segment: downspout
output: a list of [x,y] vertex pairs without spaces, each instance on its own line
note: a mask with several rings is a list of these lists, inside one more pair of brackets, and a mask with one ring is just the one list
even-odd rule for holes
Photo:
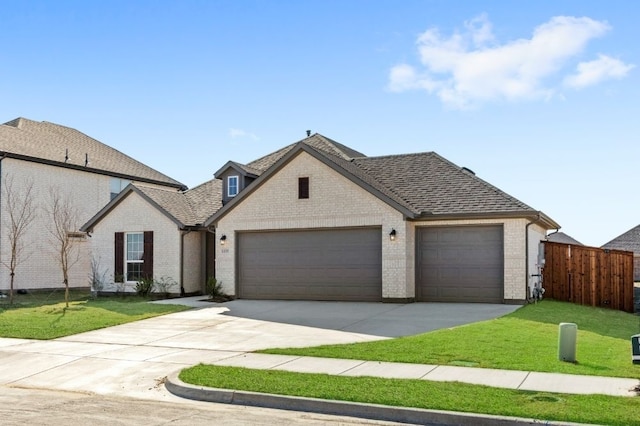
[[[2,183],[3,185],[2,176],[3,178],[2,171],[2,162],[6,157],[6,153],[5,154],[4,152],[0,158],[0,243],[2,239],[2,197]],[[0,252],[1,254],[1,249]]]
[[184,282],[183,284],[184,276],[184,237],[188,234],[192,232],[190,229],[186,229],[186,233],[183,229],[181,232],[180,245],[180,295],[183,296],[185,295]]
[[533,224],[540,220],[541,216],[539,211],[537,214],[536,220],[528,223],[525,227],[525,287],[526,301],[531,301],[531,296],[529,286],[529,254],[530,256],[529,249],[529,227]]

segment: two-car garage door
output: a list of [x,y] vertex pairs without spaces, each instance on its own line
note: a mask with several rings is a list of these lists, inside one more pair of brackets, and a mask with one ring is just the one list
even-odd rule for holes
[[331,300],[352,301],[380,301],[382,293],[381,254],[381,228],[355,228],[293,231],[253,232],[238,233],[238,297],[249,299]]
[[503,226],[452,226],[417,228],[416,296],[418,301],[433,302],[466,302],[503,303],[504,283]]

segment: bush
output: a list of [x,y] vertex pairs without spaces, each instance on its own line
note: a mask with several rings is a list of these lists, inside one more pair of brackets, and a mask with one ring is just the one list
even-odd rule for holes
[[137,294],[143,297],[148,297],[151,292],[154,286],[154,282],[153,278],[143,278],[138,281],[137,282],[135,288]]
[[170,277],[166,276],[162,276],[161,278],[153,282],[153,292],[157,293],[165,297],[167,297],[173,288],[179,284],[175,280]]
[[233,299],[233,297],[228,295],[223,291],[222,282],[217,282],[216,277],[209,277],[206,285],[207,291],[208,297],[209,295],[209,300],[213,301],[220,302],[228,301]]

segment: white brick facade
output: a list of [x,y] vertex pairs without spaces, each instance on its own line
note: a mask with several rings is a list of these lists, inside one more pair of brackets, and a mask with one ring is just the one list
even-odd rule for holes
[[[373,226],[381,226],[382,262],[382,299],[410,299],[415,297],[415,235],[417,227],[449,225],[498,224],[504,227],[504,299],[520,301],[526,299],[526,219],[447,220],[423,222],[406,221],[400,212],[307,153],[302,152],[245,198],[233,209],[219,220],[216,228],[217,236],[226,235],[226,244],[222,246],[216,242],[216,278],[223,283],[225,292],[234,295],[236,291],[236,260],[235,237],[237,232],[257,230],[304,229]],[[537,226],[530,226],[529,230],[530,262],[537,260],[537,246],[532,241],[538,241],[544,230]],[[297,194],[298,177],[309,177],[310,199],[298,199]],[[389,233],[393,228],[397,231],[396,241],[390,241]]]
[[[179,293],[181,276],[180,261],[181,233],[175,223],[160,211],[137,194],[132,192],[126,197],[107,215],[95,225],[92,235],[93,254],[99,262],[108,279],[106,291],[114,291],[118,288],[113,282],[115,258],[114,241],[116,232],[135,232],[154,231],[153,278],[158,279],[163,277],[170,278],[178,283],[178,287],[171,289],[171,293]],[[184,236],[184,290],[188,293],[193,293],[201,290],[200,270],[200,243],[201,233],[192,231]],[[133,291],[136,283],[127,283],[127,291]]]
[[[51,190],[58,190],[62,196],[69,196],[79,213],[77,228],[81,226],[110,201],[110,176],[8,158],[1,160],[2,179],[13,178],[14,189],[24,192],[24,187],[27,182],[33,182],[33,198],[38,214],[29,227],[23,241],[25,245],[25,256],[16,271],[14,289],[63,288],[62,273],[55,257],[55,246],[51,238],[50,229],[51,219],[47,212]],[[89,287],[92,239],[78,239],[79,260],[70,270],[69,287]],[[3,262],[9,261],[10,251],[8,234],[6,202],[2,202],[5,196],[3,184],[2,191],[0,218],[1,222],[0,247],[0,257]],[[1,266],[0,271],[0,290],[9,290],[9,269]]]

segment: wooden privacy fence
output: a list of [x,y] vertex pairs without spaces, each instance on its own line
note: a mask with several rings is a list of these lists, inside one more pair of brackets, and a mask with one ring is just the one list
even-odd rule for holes
[[544,251],[543,286],[545,290],[544,297],[578,304],[609,308],[634,313],[634,290],[633,253],[619,250],[607,250],[598,248],[551,242],[544,242]]

